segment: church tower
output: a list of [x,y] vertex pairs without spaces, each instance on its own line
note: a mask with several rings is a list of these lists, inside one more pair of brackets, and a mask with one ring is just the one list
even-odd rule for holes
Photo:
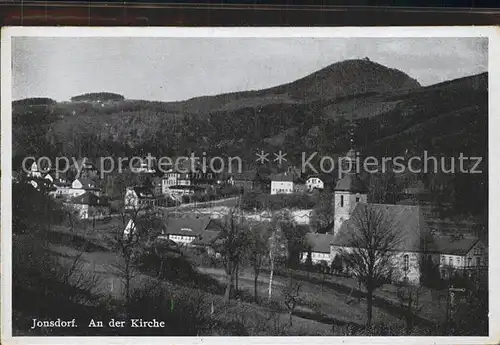
[[[368,190],[363,182],[359,177],[356,170],[357,163],[356,162],[356,152],[351,148],[343,160],[348,168],[348,172],[338,180],[334,190],[334,234],[337,233],[343,222],[349,218],[357,203],[367,203],[367,194]],[[346,167],[343,171],[346,171]]]

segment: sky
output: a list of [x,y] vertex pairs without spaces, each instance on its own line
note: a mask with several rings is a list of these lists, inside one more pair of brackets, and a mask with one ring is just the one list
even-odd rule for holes
[[399,69],[425,86],[487,71],[487,38],[221,38],[199,38],[89,37],[85,38],[65,37],[12,37],[12,95],[14,100],[30,97],[48,97],[58,101],[67,101],[73,96],[90,92],[112,92],[124,95],[128,99],[138,99],[164,101],[177,101],[201,96],[271,87],[296,80],[336,62],[351,59],[367,57],[371,60],[391,68]]

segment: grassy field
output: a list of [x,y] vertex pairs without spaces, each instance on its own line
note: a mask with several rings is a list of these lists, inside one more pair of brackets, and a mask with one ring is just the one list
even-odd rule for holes
[[[265,303],[257,304],[253,302],[254,277],[252,271],[243,269],[240,273],[238,283],[241,293],[239,298],[228,305],[222,302],[225,280],[225,274],[222,268],[196,267],[199,274],[213,280],[213,285],[210,289],[176,281],[165,281],[159,282],[172,291],[191,289],[193,293],[203,292],[210,301],[212,317],[230,321],[239,320],[251,335],[281,334],[310,335],[345,335],[347,324],[362,326],[366,320],[366,304],[364,298],[359,298],[351,292],[358,287],[352,279],[311,273],[301,281],[301,302],[294,311],[292,327],[288,326],[288,315],[284,304],[282,291],[289,278],[278,274],[274,274],[272,299],[273,305],[279,308],[275,310]],[[107,239],[123,227],[123,221],[117,217],[107,221],[99,221],[94,224],[82,223],[75,225],[70,229],[64,226],[55,227],[48,237],[51,250],[63,262],[70,264],[75,256],[80,255],[81,263],[79,269],[97,277],[97,283],[93,292],[119,301],[123,296],[123,282],[116,268],[120,263],[120,257],[108,246]],[[380,300],[389,303],[377,303],[373,308],[373,322],[403,325],[404,321],[400,313],[395,313],[394,305],[398,303],[396,292],[393,286],[387,285],[376,291],[376,295]],[[439,306],[433,299],[430,289],[422,294],[422,309],[421,316],[433,320],[440,319],[445,304]],[[267,301],[269,282],[269,274],[264,271],[258,277],[258,293],[261,301]],[[132,288],[137,289],[157,282],[155,278],[145,273],[138,273],[133,282]]]

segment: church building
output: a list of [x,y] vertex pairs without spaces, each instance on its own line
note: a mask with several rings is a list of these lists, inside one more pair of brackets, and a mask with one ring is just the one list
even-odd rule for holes
[[343,160],[351,169],[342,169],[348,172],[338,180],[334,190],[335,211],[333,230],[333,238],[330,244],[330,259],[333,260],[341,251],[348,252],[353,249],[353,236],[360,227],[359,223],[368,212],[372,212],[385,219],[399,239],[393,248],[395,252],[391,257],[391,264],[388,270],[393,280],[405,280],[416,283],[420,281],[420,263],[424,255],[426,260],[438,262],[439,256],[432,244],[430,232],[419,206],[415,206],[368,203],[368,189],[363,181],[359,177],[356,170],[357,162],[356,152],[351,148]]

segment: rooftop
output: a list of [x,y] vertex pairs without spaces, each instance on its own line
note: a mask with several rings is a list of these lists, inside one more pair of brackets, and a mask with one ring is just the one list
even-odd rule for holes
[[357,175],[357,174],[348,173],[338,181],[335,187],[335,191],[341,191],[356,192],[363,193],[367,192],[367,188],[365,184]]
[[272,175],[271,180],[271,181],[282,182],[292,182],[294,181],[294,177],[292,173],[279,173],[281,174],[276,174]]
[[199,235],[200,236],[191,243],[194,245],[202,245],[200,246],[210,245],[217,237],[220,231],[206,230]]
[[134,191],[138,198],[143,199],[150,199],[155,198],[153,193],[149,188],[141,186],[142,187],[137,186],[136,187],[132,187],[133,192]]
[[[418,206],[380,204],[372,204],[358,203],[354,209],[350,218],[342,223],[333,240],[331,245],[346,247],[351,246],[352,234],[360,233],[359,226],[370,212],[374,212],[376,216],[382,215],[382,220],[393,232],[396,238],[395,244],[393,249],[397,251],[410,251],[419,252],[423,251],[434,252],[438,252],[433,240],[428,226],[424,218],[422,209]],[[365,227],[367,223],[363,223]]]
[[314,252],[326,253],[330,253],[330,244],[333,240],[334,235],[330,234],[307,233],[306,235],[306,239],[307,243],[311,246],[311,251]]
[[193,216],[191,217],[176,217],[168,218],[165,222],[166,229],[165,232],[167,234],[174,234],[190,236],[197,236],[204,232],[210,220],[210,216]]
[[439,252],[444,254],[457,255],[464,255],[468,253],[472,248],[479,240],[477,237],[457,237],[441,235],[435,239],[436,246]]
[[109,204],[107,199],[103,197],[96,196],[95,194],[89,192],[85,192],[84,194],[72,198],[70,202],[73,204],[77,204],[93,206],[108,206]]

